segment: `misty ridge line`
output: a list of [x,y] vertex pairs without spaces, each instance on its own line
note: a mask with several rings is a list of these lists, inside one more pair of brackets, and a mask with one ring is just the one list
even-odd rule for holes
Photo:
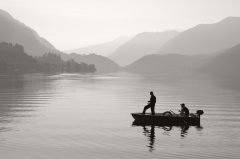
[[[60,55],[62,60],[66,61],[73,60],[79,64],[83,63],[90,64],[88,65],[94,64],[95,67],[97,72],[112,72],[116,71],[117,68],[118,70],[118,65],[111,60],[103,56],[97,55],[80,55],[77,59],[75,54],[67,54],[60,51],[53,47],[53,45],[49,42],[38,35],[35,31],[24,24],[15,19],[8,13],[2,10],[0,10],[0,42],[3,42],[22,45],[25,53],[31,56],[36,57],[42,56],[46,54],[51,53]],[[6,62],[4,63],[8,63],[7,57],[2,57]],[[54,60],[49,64],[54,64]],[[47,61],[48,63],[51,61]],[[75,59],[72,58],[74,57]]]
[[[41,37],[32,29],[15,19],[10,14],[0,9],[0,42],[5,42],[15,44],[21,44],[24,48],[24,52],[29,55],[35,57],[43,56],[47,53],[52,53],[60,55],[61,59],[65,61],[72,60],[77,63],[93,64],[96,68],[97,72],[105,73],[121,71],[128,71],[137,73],[164,74],[180,74],[188,72],[198,72],[198,71],[211,74],[215,74],[227,77],[238,78],[238,72],[231,71],[231,69],[235,70],[239,68],[238,64],[232,65],[226,69],[222,69],[223,61],[219,56],[222,57],[222,54],[227,54],[229,59],[223,63],[236,63],[232,57],[237,56],[240,42],[240,17],[232,17],[226,18],[219,22],[211,24],[201,24],[181,32],[172,31],[158,32],[146,32],[138,34],[132,38],[126,37],[121,37],[108,43],[105,43],[76,50],[72,50],[67,54],[58,50],[50,43],[45,39]],[[228,76],[221,73],[226,71],[230,72],[234,72],[235,75]],[[106,57],[97,54],[98,52],[93,50],[101,50],[101,52],[106,52]],[[1,61],[6,60],[5,56],[1,56]],[[87,55],[80,55],[81,51],[83,54],[92,53]],[[205,70],[212,70],[210,71],[203,71]],[[7,64],[9,61],[5,61]],[[216,69],[210,69],[214,67]]]

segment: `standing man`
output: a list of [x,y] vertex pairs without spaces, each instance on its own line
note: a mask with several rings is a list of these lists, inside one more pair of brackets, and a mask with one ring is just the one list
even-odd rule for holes
[[151,96],[149,102],[148,100],[148,104],[144,107],[143,112],[144,115],[146,111],[146,110],[150,108],[151,108],[151,111],[152,115],[155,115],[155,108],[156,98],[153,93],[151,90],[150,95]]

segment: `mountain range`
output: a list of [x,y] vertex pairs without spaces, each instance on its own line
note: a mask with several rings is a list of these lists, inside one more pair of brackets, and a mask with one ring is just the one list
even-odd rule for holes
[[[11,62],[11,67],[13,67],[10,57],[19,49],[21,53],[21,57],[27,57],[27,59],[32,59],[31,58],[22,53],[25,53],[34,57],[43,55],[50,52],[59,54],[63,60],[67,61],[72,59],[79,63],[95,64],[97,71],[106,73],[109,72],[115,72],[121,70],[140,73],[148,73],[155,74],[159,73],[164,74],[183,74],[191,72],[201,72],[222,78],[228,78],[240,80],[240,76],[239,71],[240,67],[239,63],[240,59],[240,17],[232,17],[226,18],[219,22],[212,24],[201,24],[179,33],[174,31],[160,32],[147,32],[141,33],[129,40],[125,39],[126,41],[119,39],[105,44],[106,46],[111,45],[110,50],[116,49],[109,57],[110,58],[94,54],[82,55],[76,53],[68,54],[58,51],[53,45],[43,38],[38,35],[36,31],[15,19],[11,15],[0,9],[0,43],[3,42],[11,43],[14,45],[6,44],[8,45],[3,44],[3,48],[7,46],[14,51],[9,56],[2,51],[0,60],[4,66],[9,62]],[[122,65],[128,65],[122,69],[115,61]],[[117,44],[120,45],[117,49]],[[113,43],[115,48],[113,49]],[[73,61],[71,63],[75,65]]]
[[221,52],[212,58],[211,59],[201,70],[205,72],[220,78],[235,79],[239,81],[240,81],[240,71],[239,73],[240,65],[240,42],[239,44],[234,46],[234,47],[227,49],[226,50]]
[[[35,31],[21,22],[15,19],[8,13],[2,10],[0,10],[0,43],[3,42],[14,44],[18,44],[22,46],[23,46],[24,50],[25,53],[31,56],[36,57],[42,56],[46,54],[47,53],[56,53],[60,55],[62,59],[66,61],[69,60],[73,59],[75,61],[79,62],[79,63],[96,64],[98,68],[96,68],[98,73],[99,72],[116,71],[119,66],[111,60],[107,58],[102,56],[92,55],[88,55],[70,54],[70,55],[59,51],[49,42],[45,39],[39,36],[36,31]],[[116,43],[114,44],[120,43],[121,40],[124,40],[124,38],[121,38],[111,43]]]
[[0,42],[6,42],[14,44],[18,43],[19,44],[24,46],[24,49],[27,54],[34,56],[40,56],[48,52],[59,52],[52,44],[45,39],[39,36],[37,32],[32,29],[19,21],[15,19],[8,13],[2,10],[0,10]]
[[177,36],[171,40],[168,41],[165,45],[158,49],[160,54],[173,53],[192,55],[197,54],[201,54],[216,53],[224,49],[226,49],[234,46],[240,43],[240,17],[229,17],[224,19],[219,22],[212,24],[200,24],[194,27],[189,29],[182,32]]
[[138,34],[130,40],[122,45],[114,52],[108,57],[113,60],[122,66],[128,65],[140,58],[146,55],[152,54],[157,52],[163,44],[164,44],[169,40],[173,38],[180,33],[173,31],[167,31],[165,32],[146,32]]
[[173,75],[184,75],[184,74],[196,72],[196,70],[200,68],[205,65],[208,61],[210,57],[209,55],[191,55],[171,54],[163,54],[165,55],[157,54],[153,54],[151,55],[147,55],[141,58],[130,65],[129,65],[123,68],[125,69],[123,70],[136,73],[147,74],[152,74]]
[[218,79],[224,80],[226,84],[235,87],[240,87],[239,83],[240,79],[240,71],[239,73],[240,65],[240,43],[233,47],[229,48],[212,55],[207,54],[197,55],[192,55],[170,54],[163,54],[165,55],[157,54],[149,55],[145,56],[128,66],[124,67],[125,71],[143,74],[154,74],[169,75],[173,76],[178,75],[184,76],[185,75],[190,75],[196,73],[207,74]]
[[124,36],[117,38],[111,41],[95,45],[93,45],[76,49],[72,50],[68,50],[64,52],[69,53],[86,54],[95,54],[103,56],[107,56],[106,57],[113,53],[117,48],[126,42],[130,39],[130,37]]

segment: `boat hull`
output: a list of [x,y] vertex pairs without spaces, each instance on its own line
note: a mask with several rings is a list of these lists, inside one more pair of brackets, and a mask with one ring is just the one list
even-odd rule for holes
[[185,117],[178,115],[168,116],[164,116],[164,115],[160,113],[153,115],[149,114],[135,113],[130,114],[132,115],[135,120],[134,123],[139,125],[143,124],[148,125],[152,124],[157,125],[180,125],[184,124],[193,125],[199,125],[200,123],[200,116],[196,115],[195,116]]

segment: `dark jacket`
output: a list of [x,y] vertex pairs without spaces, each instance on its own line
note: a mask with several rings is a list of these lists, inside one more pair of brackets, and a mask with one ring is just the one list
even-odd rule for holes
[[186,115],[184,116],[187,116],[188,118],[189,114],[189,109],[187,107],[183,107],[181,111],[182,112]]
[[150,101],[149,100],[150,104],[155,104],[156,102],[156,98],[153,94],[152,96],[151,94]]

